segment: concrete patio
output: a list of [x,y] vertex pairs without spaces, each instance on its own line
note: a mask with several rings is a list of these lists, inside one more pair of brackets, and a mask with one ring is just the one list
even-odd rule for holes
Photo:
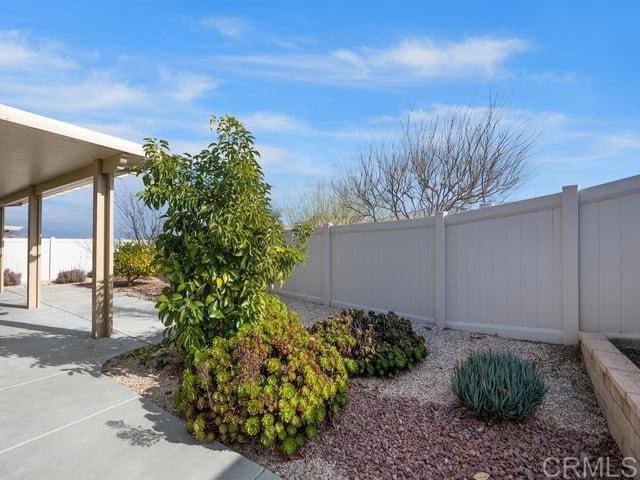
[[91,289],[74,286],[53,285],[43,287],[42,304],[38,310],[27,310],[24,305],[25,288],[8,288],[0,297],[0,479],[70,479],[74,478],[109,479],[275,479],[272,473],[220,444],[198,445],[186,432],[182,421],[102,375],[101,366],[107,358],[161,339],[162,329],[151,302],[116,294],[114,300],[113,337],[98,339],[91,339]]

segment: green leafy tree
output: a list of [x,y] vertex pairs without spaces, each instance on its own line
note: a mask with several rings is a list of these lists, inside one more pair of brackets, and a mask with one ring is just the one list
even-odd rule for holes
[[218,120],[212,117],[211,126],[216,128],[217,139],[197,155],[172,154],[166,141],[147,140],[145,145],[146,161],[140,172],[145,188],[140,195],[146,205],[156,210],[166,209],[163,230],[156,240],[157,254],[156,261],[159,272],[167,278],[169,285],[158,299],[157,307],[167,333],[184,353],[193,354],[212,342],[216,336],[230,337],[243,324],[260,319],[264,310],[267,288],[274,283],[284,281],[296,265],[304,260],[304,244],[310,233],[309,227],[296,227],[289,242],[285,242],[283,227],[271,208],[270,191],[258,162],[259,154],[254,145],[254,138],[237,119],[226,116]]

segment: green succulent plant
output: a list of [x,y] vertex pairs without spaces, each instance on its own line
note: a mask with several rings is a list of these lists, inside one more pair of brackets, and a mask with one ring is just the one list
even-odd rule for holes
[[453,391],[464,404],[482,417],[501,420],[521,420],[531,415],[542,401],[547,391],[547,387],[539,373],[534,362],[521,359],[508,352],[500,353],[488,351],[471,353],[464,361],[456,365],[452,381]]
[[391,312],[385,314],[349,309],[313,325],[310,330],[318,338],[336,347],[344,359],[349,372],[354,375],[369,376],[390,376],[413,367],[427,355],[424,339],[414,331],[410,321]]
[[343,361],[337,350],[309,333],[293,312],[289,312],[280,300],[267,295],[262,320],[241,326],[236,335],[230,338],[220,336],[213,339],[211,347],[196,353],[192,362],[184,372],[182,386],[177,396],[178,407],[185,413],[188,428],[200,441],[218,439],[224,442],[243,442],[254,437],[266,446],[277,445],[287,454],[292,454],[310,437],[315,435],[318,427],[326,418],[328,412],[334,412],[347,403],[348,375]]

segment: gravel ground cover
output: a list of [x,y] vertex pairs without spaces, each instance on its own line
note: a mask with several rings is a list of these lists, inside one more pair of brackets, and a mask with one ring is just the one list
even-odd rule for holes
[[[475,473],[486,472],[493,478],[544,478],[541,470],[544,459],[549,456],[610,457],[613,472],[621,460],[620,453],[608,433],[605,422],[598,408],[588,377],[583,369],[577,348],[520,341],[418,325],[415,329],[425,337],[429,353],[426,359],[413,370],[392,379],[354,379],[349,396],[350,404],[334,418],[293,458],[285,458],[278,452],[254,444],[236,445],[234,449],[286,479],[472,478]],[[473,350],[507,350],[525,358],[536,360],[550,390],[535,416],[523,423],[492,423],[477,419],[458,403],[450,388],[450,379],[455,363]],[[143,356],[130,354],[109,361],[103,370],[114,379],[175,414],[172,397],[180,382],[181,368],[174,353],[162,349]],[[305,324],[310,324],[340,310],[335,308],[283,296],[290,309],[297,311]]]

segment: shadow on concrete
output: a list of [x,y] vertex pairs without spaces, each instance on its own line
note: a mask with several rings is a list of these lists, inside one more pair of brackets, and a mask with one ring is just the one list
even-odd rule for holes
[[114,299],[114,332],[111,338],[94,339],[90,337],[91,322],[90,318],[91,312],[90,291],[70,285],[43,286],[43,292],[46,299],[38,309],[28,311],[24,305],[24,287],[9,290],[0,297],[0,358],[22,358],[28,361],[5,364],[7,368],[20,365],[36,368],[56,367],[71,373],[88,373],[95,376],[99,374],[103,364],[107,359],[145,345],[158,342],[162,337],[162,325],[152,304],[143,300],[127,297]]
[[140,406],[147,412],[144,417],[146,425],[132,425],[123,420],[108,420],[105,425],[117,431],[116,437],[132,446],[148,448],[162,441],[187,447],[196,447],[208,450],[216,467],[211,478],[220,479],[254,479],[261,478],[277,479],[272,473],[247,459],[235,451],[218,442],[199,442],[186,431],[184,421],[167,412],[148,399],[139,398]]
[[122,420],[116,421],[112,420],[106,422],[107,426],[116,430],[117,430],[117,437],[125,441],[131,446],[150,447],[160,441],[163,437],[162,433],[157,432],[151,428],[145,428],[139,425],[135,426],[129,424]]
[[15,309],[19,309],[26,310],[28,306],[12,303],[0,302],[0,307]]
[[33,324],[7,320],[3,317],[0,321],[0,327],[6,327],[18,329],[16,335],[0,337],[0,358],[18,357],[30,360],[29,368],[37,368],[58,367],[70,374],[79,373],[87,373],[95,376],[99,375],[104,361],[110,357],[145,344],[144,342],[126,337],[100,340],[96,340],[89,337],[88,332],[44,325]]

